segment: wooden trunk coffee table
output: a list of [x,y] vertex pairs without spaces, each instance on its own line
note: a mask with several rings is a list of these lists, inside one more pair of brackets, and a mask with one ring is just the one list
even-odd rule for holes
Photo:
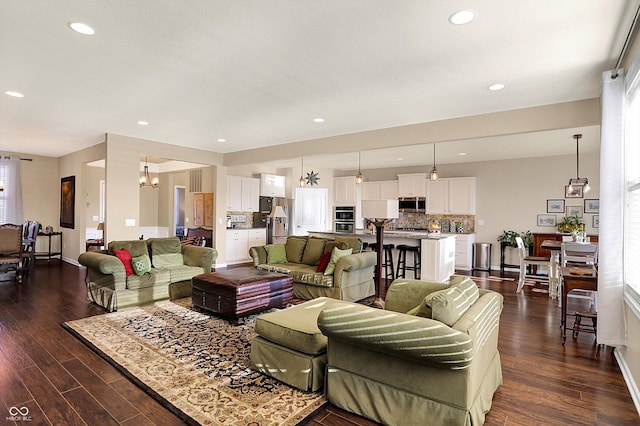
[[198,275],[192,278],[192,305],[234,319],[274,308],[283,308],[293,300],[293,279],[288,275],[259,270],[251,267],[243,267]]

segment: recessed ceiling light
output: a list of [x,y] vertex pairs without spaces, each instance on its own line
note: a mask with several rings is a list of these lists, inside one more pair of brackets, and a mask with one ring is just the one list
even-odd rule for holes
[[217,142],[223,143],[228,141],[227,140],[223,138],[219,138],[218,137]]
[[313,121],[317,123],[322,123],[326,120],[322,118],[314,118]]
[[5,91],[5,93],[6,95],[18,98],[21,98],[25,96],[22,93],[13,91]]
[[457,155],[461,156],[465,156],[468,154],[465,152],[461,152]]
[[404,158],[400,157],[401,158],[397,158],[397,161],[404,161]]
[[488,90],[491,91],[496,91],[504,89],[505,85],[500,83],[496,83],[487,87]]
[[453,14],[449,17],[449,23],[456,25],[461,25],[466,24],[474,20],[476,16],[476,12],[472,10],[463,10],[457,12]]
[[97,32],[95,30],[86,24],[79,22],[73,22],[68,24],[70,28],[77,32],[82,34],[85,35],[93,35]]
[[145,126],[149,124],[149,122],[145,121],[138,121],[137,124]]

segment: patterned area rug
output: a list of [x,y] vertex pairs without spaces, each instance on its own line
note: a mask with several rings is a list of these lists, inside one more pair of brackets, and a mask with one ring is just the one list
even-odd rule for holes
[[235,324],[221,318],[190,310],[190,298],[171,301],[164,301],[155,304],[87,318],[62,324],[68,330],[125,374],[187,423],[210,425],[296,425],[327,402],[321,393],[308,393],[288,386],[251,369],[249,357],[251,340],[255,335],[254,328],[255,316],[248,317]]

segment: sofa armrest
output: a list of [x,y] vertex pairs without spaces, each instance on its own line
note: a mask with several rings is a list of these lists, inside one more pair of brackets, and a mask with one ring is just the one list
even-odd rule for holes
[[499,293],[490,290],[480,289],[480,297],[455,324],[451,327],[468,335],[476,342],[476,350],[483,348],[493,335],[493,341],[492,345],[497,349],[498,332],[500,316],[503,308],[503,296]]
[[78,259],[79,263],[88,269],[88,279],[100,286],[106,286],[115,290],[126,289],[126,274],[124,266],[120,260],[115,256],[97,252],[86,252],[81,254]]
[[362,252],[341,257],[337,261],[335,269],[334,276],[344,272],[356,271],[370,267],[375,266],[377,262],[377,256],[375,252],[367,251],[369,252]]
[[185,245],[181,247],[183,258],[183,263],[188,266],[193,266],[202,267],[205,272],[210,272],[214,261],[217,257],[218,254],[216,249],[206,247],[189,245]]
[[387,290],[385,301],[385,309],[392,311],[405,313],[419,305],[428,294],[448,288],[450,284],[445,284],[437,282],[432,282],[409,279],[395,279]]
[[468,368],[471,363],[473,355],[473,343],[470,336],[435,320],[382,310],[347,302],[336,302],[322,311],[318,318],[318,327],[329,339],[329,349],[331,345],[331,339],[336,339],[345,343],[398,357],[436,366],[442,368],[459,370]]
[[261,264],[267,264],[267,255],[266,251],[265,246],[258,246],[254,247],[251,247],[249,251],[250,256],[252,257],[254,266],[257,266]]

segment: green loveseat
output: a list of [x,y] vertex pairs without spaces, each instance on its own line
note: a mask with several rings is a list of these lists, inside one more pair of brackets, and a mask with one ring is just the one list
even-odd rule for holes
[[[288,236],[285,246],[286,257],[282,263],[270,263],[265,246],[251,247],[250,252],[255,267],[259,269],[288,274],[293,277],[294,287],[294,295],[298,298],[308,300],[320,297],[329,297],[335,299],[349,301],[357,301],[373,295],[375,291],[374,282],[374,268],[377,261],[375,252],[362,252],[362,241],[357,238],[338,236],[334,239],[300,236]],[[327,274],[316,271],[322,255],[328,251],[332,251],[334,247],[341,249],[352,248],[353,254],[342,257],[338,259],[333,273]]]
[[502,383],[500,355],[497,348],[499,324],[503,303],[502,294],[479,288],[469,279],[458,278],[447,284],[401,279],[395,280],[387,291],[385,310],[351,303],[337,302],[322,310],[318,318],[318,327],[327,338],[328,358],[325,380],[325,394],[331,403],[341,408],[386,425],[481,425],[491,405],[494,392]]
[[[178,237],[152,238],[145,241],[141,240],[111,241],[105,251],[81,253],[78,262],[87,268],[87,277],[88,299],[112,312],[120,308],[141,305],[168,298],[188,297],[191,293],[191,278],[196,275],[210,272],[213,262],[217,257],[217,251],[212,248],[189,245],[182,245]],[[126,248],[134,258],[147,253],[152,264],[151,271],[139,276],[135,274],[127,276],[122,262],[114,254],[114,250]]]

